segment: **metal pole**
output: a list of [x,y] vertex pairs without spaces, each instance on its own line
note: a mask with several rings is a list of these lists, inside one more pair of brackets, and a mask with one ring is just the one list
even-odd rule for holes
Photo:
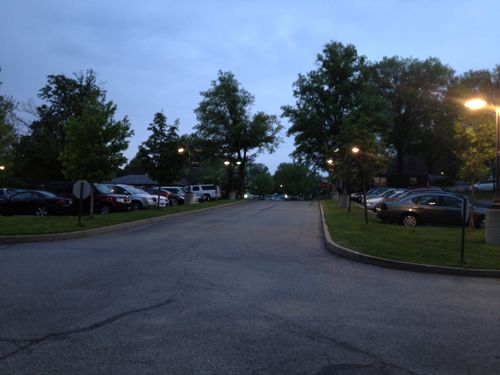
[[78,220],[78,225],[81,226],[82,226],[81,219],[82,210],[83,192],[83,187],[84,185],[83,180],[80,184],[79,202]]
[[[461,253],[460,262],[464,264],[464,255],[465,239],[466,219],[467,207],[468,203],[467,198],[464,197],[462,204],[462,221],[461,242]],[[473,220],[472,216],[469,220]]]
[[367,205],[366,198],[366,190],[365,181],[364,168],[362,165],[361,167],[362,182],[363,194],[364,216],[365,224],[368,224]]

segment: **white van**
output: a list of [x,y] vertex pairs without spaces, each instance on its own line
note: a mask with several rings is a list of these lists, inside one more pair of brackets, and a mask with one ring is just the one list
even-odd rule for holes
[[200,184],[198,185],[189,185],[184,188],[187,192],[191,192],[198,196],[200,201],[207,201],[221,198],[221,193],[219,188],[217,185],[209,184]]

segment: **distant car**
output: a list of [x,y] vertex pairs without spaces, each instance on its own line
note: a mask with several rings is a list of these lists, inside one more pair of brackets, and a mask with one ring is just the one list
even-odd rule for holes
[[[462,212],[463,198],[452,193],[436,192],[426,192],[419,194],[413,195],[397,201],[381,203],[376,212],[377,217],[383,221],[399,223],[408,227],[413,227],[422,224],[458,225],[462,223]],[[480,211],[475,213],[474,221],[479,220]]]
[[156,199],[150,194],[141,189],[136,188],[132,186],[123,184],[107,184],[112,193],[127,195],[131,202],[131,209],[133,210],[151,208],[156,206]]
[[486,191],[492,191],[494,188],[494,180],[486,180],[488,181],[477,182],[477,183],[473,185],[473,187],[475,190]]
[[5,199],[0,201],[0,215],[35,215],[39,217],[60,214],[69,214],[72,210],[72,200],[62,197],[46,191],[34,190],[25,190],[12,195]]
[[173,200],[176,204],[183,205],[185,200],[185,191],[182,187],[174,186],[162,186],[161,188],[164,190],[169,191],[172,196]]
[[367,196],[366,206],[367,204],[367,209],[374,211],[375,211],[378,204],[382,202],[387,198],[389,198],[398,194],[404,192],[404,190],[400,190],[393,189],[385,191],[382,195],[378,196],[369,198]]
[[217,185],[209,184],[200,184],[196,185],[190,185],[183,187],[187,192],[191,192],[198,196],[200,201],[206,201],[213,200],[221,198],[221,193],[219,188]]

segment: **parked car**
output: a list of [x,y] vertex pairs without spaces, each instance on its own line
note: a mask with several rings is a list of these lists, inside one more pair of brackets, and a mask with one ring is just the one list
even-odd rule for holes
[[477,183],[473,185],[473,187],[475,190],[486,191],[492,191],[494,188],[494,180],[489,180],[485,181],[477,182]]
[[[382,194],[388,190],[392,189],[394,188],[384,187],[374,187],[365,192],[365,196],[366,194],[367,199],[370,198],[381,195]],[[363,198],[363,193],[361,192],[355,192],[350,195],[351,199],[360,202],[362,202]]]
[[404,190],[391,189],[386,191],[382,194],[378,196],[374,197],[367,198],[366,205],[369,210],[375,211],[378,204],[382,202],[387,198],[393,197],[394,196],[398,194],[401,194],[406,191]]
[[129,185],[121,184],[108,184],[107,186],[109,187],[112,193],[125,195],[129,197],[131,204],[131,209],[133,210],[151,208],[156,206],[156,198],[143,190],[134,187]]
[[462,223],[462,210],[463,198],[452,193],[436,192],[424,192],[424,193],[412,195],[398,201],[384,202],[377,209],[376,213],[377,217],[383,221],[396,222],[408,227],[413,227],[422,224],[431,224],[458,225]]
[[169,192],[172,196],[173,201],[177,204],[182,205],[184,204],[185,198],[185,191],[182,187],[168,186],[162,186],[161,188]]
[[6,199],[0,200],[0,215],[35,215],[41,217],[49,215],[62,214],[69,214],[72,210],[72,200],[64,197],[57,196],[54,194],[46,191],[36,190],[25,190],[9,196]]
[[[111,212],[127,211],[131,208],[131,203],[127,195],[112,193],[107,185],[98,183],[92,184],[94,192],[94,211],[103,214],[107,214]],[[54,182],[47,184],[46,189],[47,190],[59,196],[72,199],[74,203],[73,206],[73,213],[77,213],[79,205],[79,199],[73,196],[73,183],[69,181],[64,181],[60,182]],[[90,212],[90,197],[82,200],[82,208],[84,212]]]
[[207,201],[221,198],[221,193],[219,188],[217,185],[207,184],[201,184],[197,185],[189,185],[184,187],[185,191],[195,193],[193,194],[197,195],[200,201]]
[[168,205],[172,206],[178,204],[178,202],[173,193],[167,189],[163,187],[160,188],[157,187],[153,188],[145,189],[146,192],[156,197],[159,195],[164,198],[167,202]]

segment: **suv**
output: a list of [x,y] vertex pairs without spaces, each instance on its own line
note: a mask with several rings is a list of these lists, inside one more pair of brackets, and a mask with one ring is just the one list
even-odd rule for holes
[[219,187],[216,185],[206,184],[200,184],[198,185],[189,185],[184,188],[186,192],[190,192],[194,193],[198,197],[200,201],[207,201],[215,199],[221,199],[221,193]]
[[[126,211],[130,209],[131,203],[128,196],[120,194],[113,194],[105,184],[93,183],[94,193],[94,210],[102,214],[106,214],[112,211]],[[74,204],[73,206],[73,210],[76,214],[79,205],[78,200],[73,195],[73,182],[62,181],[64,182],[53,182],[44,187],[48,191],[54,193],[59,196],[67,198],[72,198]],[[88,212],[90,205],[90,197],[83,200],[82,205],[84,212]]]

